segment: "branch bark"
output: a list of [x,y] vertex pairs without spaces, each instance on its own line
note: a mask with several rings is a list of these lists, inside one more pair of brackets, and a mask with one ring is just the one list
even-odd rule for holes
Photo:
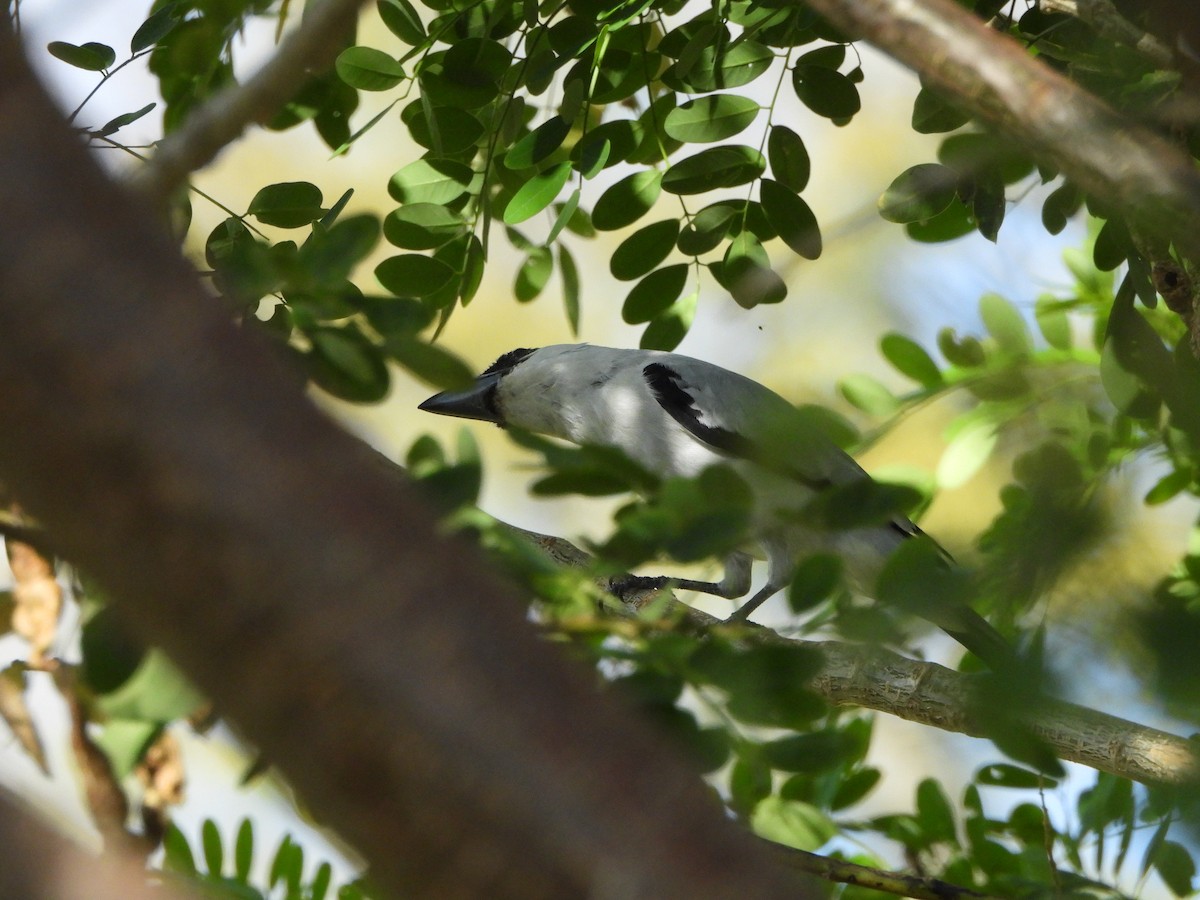
[[325,0],[317,4],[309,4],[301,23],[281,44],[278,50],[247,82],[226,87],[189,115],[183,126],[164,138],[149,161],[130,176],[130,185],[159,204],[185,183],[190,175],[207,164],[251,124],[266,121],[294,96],[306,77],[327,69],[344,46],[346,36],[352,34],[358,11],[364,0]]
[[809,0],[809,5],[849,35],[861,37],[920,74],[925,84],[944,94],[983,123],[1018,140],[1037,160],[1052,164],[1086,192],[1103,199],[1139,231],[1170,241],[1190,260],[1200,260],[1200,177],[1186,155],[1148,129],[1133,124],[1076,84],[1042,64],[1011,39],[991,29],[954,0]]
[[[796,641],[820,649],[826,663],[809,686],[831,704],[870,709],[947,731],[988,738],[990,718],[976,700],[983,676],[958,673],[937,664],[913,660],[879,647],[859,646],[830,641]],[[1059,758],[1142,783],[1193,786],[1200,783],[1200,756],[1191,742],[1178,736],[1072,703],[1048,697],[1031,698],[1016,717]],[[589,568],[591,556],[563,539],[507,526],[562,565]],[[681,615],[698,628],[718,627],[722,621],[669,597],[667,610],[671,616]],[[649,592],[626,600],[630,614],[637,614],[647,602],[662,602]],[[760,640],[793,641],[764,628],[756,630],[755,637]]]
[[801,894],[794,876],[773,865],[771,853],[723,818],[693,771],[528,628],[521,604],[466,542],[437,536],[436,521],[407,482],[387,478],[365,448],[317,412],[264,344],[234,326],[161,231],[154,213],[107,180],[77,142],[27,67],[14,37],[0,24],[0,203],[12,224],[0,237],[0,476],[66,555],[94,575],[139,634],[164,648],[279,766],[315,811],[370,860],[373,881],[393,895],[473,896],[790,897]]

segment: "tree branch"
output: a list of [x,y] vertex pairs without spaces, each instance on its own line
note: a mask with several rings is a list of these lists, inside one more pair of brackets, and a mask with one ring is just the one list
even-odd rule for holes
[[[795,641],[820,649],[826,662],[811,684],[813,690],[832,704],[870,709],[939,729],[984,738],[989,736],[989,717],[979,710],[978,690],[985,676],[961,674],[934,663],[912,660],[879,647],[859,646],[829,641]],[[1082,706],[1049,697],[1029,699],[1015,716],[1059,758],[1146,784],[1193,785],[1200,781],[1200,756],[1187,739]],[[563,539],[505,526],[534,544],[562,565],[590,568],[593,557]],[[722,621],[671,597],[667,599],[669,614],[683,616],[697,628],[719,626]],[[651,591],[625,600],[630,614],[636,614],[649,602],[663,602]],[[793,641],[763,627],[754,631],[756,640]]]
[[301,24],[286,37],[275,53],[248,81],[225,88],[191,113],[180,128],[163,138],[147,164],[134,171],[129,180],[130,185],[156,203],[160,203],[186,182],[191,173],[203,167],[253,123],[266,121],[294,96],[306,78],[325,70],[344,46],[347,34],[351,34],[362,0],[324,0],[307,6]]
[[408,481],[387,477],[364,447],[317,411],[264,340],[238,328],[205,292],[152,213],[104,177],[33,77],[13,36],[0,25],[0,206],[17,226],[0,236],[0,477],[52,537],[55,547],[95,577],[142,639],[160,645],[277,765],[317,814],[370,860],[372,881],[388,894],[449,897],[678,896],[793,898],[804,893],[764,847],[724,818],[690,766],[529,627],[518,599],[467,542],[439,536],[437,520]]
[[1136,229],[1171,242],[1188,258],[1200,261],[1200,177],[1186,155],[1150,130],[1133,124],[1076,84],[1033,58],[1016,42],[990,28],[953,0],[809,0],[809,5],[851,36],[860,36],[920,74],[924,84],[940,92],[983,123],[1019,141],[1039,161],[1052,164],[1078,186],[1112,206]]

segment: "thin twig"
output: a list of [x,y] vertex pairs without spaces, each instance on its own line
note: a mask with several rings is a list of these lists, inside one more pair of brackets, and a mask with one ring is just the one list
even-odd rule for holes
[[130,178],[131,186],[160,204],[185,182],[190,174],[208,163],[252,123],[266,121],[296,93],[306,78],[327,68],[343,46],[363,0],[326,0],[309,8],[302,22],[281,44],[275,55],[249,80],[221,91],[193,112],[179,129],[164,138],[148,165],[136,171]]

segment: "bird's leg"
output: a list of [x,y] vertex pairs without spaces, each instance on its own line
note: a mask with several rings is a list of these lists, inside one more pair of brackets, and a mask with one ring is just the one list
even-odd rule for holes
[[790,579],[790,571],[787,578],[781,578],[777,575],[769,578],[767,583],[757,593],[744,603],[725,620],[729,622],[744,622],[758,607],[785,587]]
[[745,595],[750,588],[752,558],[748,553],[734,552],[725,559],[725,571],[721,582],[709,582],[687,579],[676,579],[663,576],[644,576],[628,575],[612,580],[610,587],[614,594],[623,595],[628,592],[655,590],[670,586],[683,590],[693,591],[731,599]]

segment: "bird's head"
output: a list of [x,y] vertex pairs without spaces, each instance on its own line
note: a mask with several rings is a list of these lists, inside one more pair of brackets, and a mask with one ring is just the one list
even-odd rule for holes
[[515,349],[504,354],[478,376],[471,387],[460,391],[445,391],[431,397],[419,405],[419,409],[438,414],[491,422],[500,426],[570,438],[572,434],[568,423],[580,396],[580,389],[594,379],[594,360],[584,359],[600,349],[581,344],[550,346],[538,349]]

